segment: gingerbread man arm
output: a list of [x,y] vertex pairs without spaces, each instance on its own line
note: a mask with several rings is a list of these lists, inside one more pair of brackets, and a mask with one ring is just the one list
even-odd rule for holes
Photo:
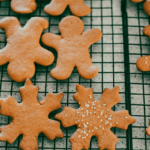
[[143,6],[144,10],[149,17],[150,15],[150,1],[149,0],[145,0],[145,1]]
[[35,39],[39,42],[41,34],[43,31],[44,30],[48,28],[49,24],[47,20],[41,17],[34,17],[30,19],[23,28],[27,31],[25,32],[29,32],[34,38]]
[[58,50],[58,47],[61,40],[62,39],[61,36],[50,33],[45,33],[42,37],[42,42],[46,45],[55,49]]
[[8,38],[16,33],[17,30],[21,27],[20,23],[17,18],[13,17],[7,17],[1,20],[0,21],[0,28],[4,29],[6,33],[6,37]]
[[145,1],[143,0],[131,0],[131,2],[135,3],[139,3]]
[[44,9],[44,11],[48,14],[55,16],[57,16],[63,13],[66,8],[68,4],[67,0],[53,0],[49,3],[51,4],[46,5]]
[[5,100],[0,100],[0,108],[1,106],[0,112],[2,115],[11,116],[9,117],[14,117],[15,114],[17,109],[18,105],[17,101],[11,96],[9,97]]
[[7,50],[9,49],[7,49],[8,45],[6,45],[6,47],[1,50],[0,51],[0,65],[3,65],[7,63],[8,61],[9,63],[9,54]]
[[37,5],[35,2],[35,0],[12,0],[11,3],[11,7],[14,12],[24,14],[31,13],[36,9]]
[[88,30],[88,31],[83,33],[82,36],[82,38],[83,42],[84,42],[89,46],[99,41],[102,37],[102,32],[98,29],[90,29],[92,30]]
[[35,62],[41,65],[46,66],[51,65],[52,64],[54,60],[54,56],[53,53],[45,49],[40,46],[37,48],[36,47],[35,58]]

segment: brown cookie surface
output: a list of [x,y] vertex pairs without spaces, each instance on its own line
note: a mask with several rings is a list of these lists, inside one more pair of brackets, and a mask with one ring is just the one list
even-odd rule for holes
[[79,73],[82,77],[86,79],[90,79],[96,76],[98,72],[98,68],[92,64],[92,62],[88,49],[91,45],[99,41],[102,37],[102,32],[98,29],[92,29],[87,31],[83,33],[82,34],[84,27],[83,21],[79,18],[74,16],[70,16],[66,17],[61,21],[59,25],[59,29],[61,33],[61,36],[50,33],[47,33],[42,36],[42,42],[46,45],[50,47],[52,47],[56,50],[58,54],[57,63],[55,68],[51,70],[50,75],[54,78],[58,80],[64,80],[68,78],[71,74],[75,66],[76,66]]
[[[14,12],[18,13],[25,14],[31,13],[36,9],[37,5],[35,2],[35,0],[11,0],[11,8]],[[4,1],[5,0],[0,0],[0,1]]]
[[48,14],[55,16],[61,15],[63,13],[67,6],[69,6],[70,9],[72,13],[73,14],[77,16],[84,16],[88,15],[91,11],[91,8],[87,6],[84,4],[84,0],[52,0],[46,7],[45,5],[44,11]]
[[134,3],[138,3],[143,1],[145,0],[129,0]]
[[[139,70],[144,72],[149,71],[150,71],[150,56],[144,56],[142,57],[141,57],[137,60],[136,65]],[[150,25],[149,25],[145,27],[144,26],[143,33],[143,34],[149,37],[150,39]]]
[[88,149],[89,147],[90,141],[92,136],[96,136],[98,140],[98,145],[100,150],[106,149],[111,150],[115,150],[115,143],[118,142],[118,138],[114,135],[110,129],[110,128],[115,127],[125,130],[128,128],[128,125],[134,123],[136,120],[132,117],[129,114],[127,110],[120,111],[116,112],[112,111],[111,108],[118,103],[121,99],[119,95],[119,87],[116,87],[112,89],[105,89],[100,99],[101,100],[95,101],[93,96],[93,92],[91,88],[87,88],[87,89],[80,85],[77,85],[77,93],[73,96],[75,100],[79,103],[80,108],[76,110],[70,107],[64,107],[64,110],[60,113],[55,116],[55,118],[61,120],[64,127],[69,127],[75,125],[77,125],[77,131],[71,136],[70,141],[72,144],[72,150]]
[[0,28],[5,29],[7,40],[7,46],[0,50],[0,65],[5,65],[8,61],[9,63],[7,70],[10,77],[12,79],[18,82],[21,82],[28,78],[32,78],[35,72],[35,67],[34,62],[44,66],[47,66],[53,63],[54,59],[54,55],[49,51],[41,47],[39,43],[42,31],[48,28],[48,22],[46,19],[39,17],[34,17],[29,20],[24,27],[21,27],[21,26],[17,18],[13,17],[7,17],[1,20],[0,21]]
[[37,150],[38,148],[38,137],[39,133],[43,132],[49,140],[52,140],[57,137],[62,139],[63,135],[63,134],[60,128],[60,123],[57,121],[52,120],[48,118],[49,113],[57,109],[61,108],[61,98],[62,100],[64,94],[63,93],[57,94],[49,93],[43,100],[39,102],[37,99],[38,92],[39,88],[35,86],[33,86],[32,82],[28,79],[27,79],[24,87],[20,88],[20,91],[22,99],[22,103],[17,103],[17,101],[12,97],[11,96],[4,100],[0,99],[0,114],[12,117],[12,122],[8,125],[0,127],[0,141],[8,141],[11,145],[21,133],[22,135],[23,133],[23,138],[20,144],[20,148],[24,150]]

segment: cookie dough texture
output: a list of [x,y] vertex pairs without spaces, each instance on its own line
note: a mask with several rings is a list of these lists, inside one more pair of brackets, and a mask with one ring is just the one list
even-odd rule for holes
[[54,78],[58,80],[64,80],[70,77],[71,74],[75,66],[77,69],[82,78],[89,79],[91,79],[95,77],[98,73],[98,68],[92,64],[92,62],[88,49],[91,45],[99,41],[102,37],[102,32],[98,29],[92,29],[87,31],[83,33],[84,27],[83,21],[79,18],[74,16],[69,16],[62,19],[62,20],[59,25],[59,28],[61,35],[57,35],[50,33],[45,33],[42,37],[42,42],[46,45],[53,48],[57,51],[58,55],[56,67],[55,68],[51,70],[50,75]]
[[[137,60],[136,65],[139,70],[145,72],[150,71],[150,56],[145,56],[141,57]],[[150,25],[149,25],[145,27],[144,26],[143,33],[143,34],[149,37],[150,39]]]
[[146,11],[146,14],[150,16],[150,1],[148,0],[131,0],[131,2],[137,3],[145,1],[144,2],[143,6],[145,13]]
[[[22,14],[26,14],[31,13],[36,9],[37,5],[35,1],[36,0],[11,0],[11,8],[14,12]],[[4,1],[5,0],[0,0],[0,1]]]
[[20,149],[27,150],[38,150],[38,137],[39,133],[43,132],[49,140],[52,140],[57,137],[62,139],[63,135],[63,134],[60,128],[60,123],[57,121],[52,120],[48,118],[49,113],[57,109],[61,108],[61,98],[62,100],[64,94],[63,93],[57,94],[49,93],[43,100],[39,102],[37,99],[38,92],[39,88],[37,86],[33,86],[32,82],[28,79],[27,79],[24,87],[20,88],[20,91],[22,99],[22,103],[17,103],[17,101],[12,97],[11,96],[4,100],[0,98],[0,114],[12,117],[12,122],[8,125],[0,127],[0,141],[8,141],[11,145],[21,133],[22,135],[23,133],[23,138],[20,144]]
[[77,93],[73,96],[75,100],[79,103],[79,109],[74,109],[70,107],[64,107],[63,111],[55,116],[55,118],[61,120],[64,127],[69,127],[75,125],[77,125],[77,129],[75,133],[71,136],[70,141],[72,144],[72,150],[79,150],[83,149],[87,150],[89,147],[90,141],[92,136],[96,136],[98,140],[98,146],[100,150],[106,149],[111,150],[115,150],[115,143],[118,142],[118,138],[116,136],[110,129],[110,128],[115,127],[125,130],[127,130],[129,124],[133,124],[136,120],[132,117],[129,114],[127,110],[120,111],[116,112],[111,109],[113,106],[120,102],[121,99],[119,95],[119,87],[116,87],[112,89],[105,89],[100,99],[101,100],[95,101],[93,96],[93,92],[91,88],[87,88],[87,89],[80,85],[76,85],[77,91]]
[[46,7],[45,5],[44,11],[48,14],[55,16],[61,15],[63,13],[67,6],[69,6],[70,9],[72,13],[73,14],[77,16],[84,16],[88,15],[91,11],[91,8],[87,6],[84,4],[84,0],[52,0]]
[[7,69],[8,75],[9,73],[10,78],[17,82],[22,82],[26,80],[24,79],[31,78],[32,78],[35,72],[35,66],[34,62],[44,66],[48,66],[53,63],[54,59],[54,55],[49,51],[41,47],[39,43],[41,35],[43,31],[43,30],[48,28],[48,22],[46,19],[39,17],[34,17],[29,20],[24,27],[21,27],[20,23],[17,18],[13,17],[7,17],[1,20],[0,21],[0,28],[4,29],[6,33],[7,41],[7,46],[0,50],[0,65],[5,65],[3,64],[9,63]]

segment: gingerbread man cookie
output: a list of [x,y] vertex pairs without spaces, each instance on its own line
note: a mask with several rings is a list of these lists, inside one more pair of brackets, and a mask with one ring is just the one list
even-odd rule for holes
[[96,136],[98,140],[98,146],[100,150],[106,149],[111,150],[115,150],[115,143],[118,142],[118,138],[114,135],[110,129],[110,128],[115,127],[125,130],[127,130],[129,124],[133,124],[136,120],[132,117],[129,114],[127,110],[120,111],[116,112],[112,111],[112,107],[118,103],[121,99],[119,95],[119,87],[116,87],[112,89],[105,89],[102,95],[100,100],[96,101],[95,101],[93,96],[93,92],[91,88],[87,88],[87,89],[80,85],[76,85],[77,91],[77,93],[73,96],[75,100],[79,103],[80,108],[76,110],[70,107],[64,107],[64,110],[60,113],[55,115],[55,118],[61,120],[64,127],[69,127],[75,125],[77,125],[77,131],[71,136],[70,141],[72,144],[72,150],[78,150],[83,149],[87,150],[89,147],[90,141],[92,136]]
[[57,50],[58,56],[56,67],[50,73],[52,77],[58,80],[64,80],[68,78],[71,74],[73,70],[74,67],[76,66],[79,73],[82,77],[86,79],[90,79],[96,76],[98,72],[98,68],[92,64],[92,61],[89,54],[88,48],[94,43],[98,42],[102,37],[102,32],[98,29],[92,29],[86,32],[82,33],[84,28],[84,24],[83,24],[82,20],[77,17],[73,16],[68,16],[61,21],[59,25],[59,29],[61,33],[61,36],[50,33],[45,33],[42,37],[42,42],[46,45],[55,49]]
[[[35,2],[35,0],[11,0],[11,8],[14,12],[18,13],[25,14],[31,13],[36,9],[37,5]],[[4,1],[5,0],[0,0],[0,1]]]
[[61,15],[64,11],[66,8],[68,4],[69,6],[69,7],[72,13],[73,14],[77,16],[84,16],[88,15],[91,11],[91,8],[87,6],[84,4],[84,0],[52,0],[49,5],[45,6],[44,11],[48,14],[55,16]]
[[0,127],[0,141],[8,141],[11,145],[21,133],[22,135],[23,133],[23,138],[21,142],[19,147],[24,150],[37,150],[38,148],[38,137],[39,133],[43,132],[49,140],[52,140],[57,137],[62,139],[63,135],[63,134],[60,128],[60,123],[57,121],[52,120],[48,118],[49,113],[57,109],[61,108],[61,104],[60,102],[63,97],[64,93],[57,94],[49,93],[44,99],[44,100],[39,102],[37,99],[38,92],[39,88],[35,86],[33,86],[32,82],[28,79],[27,79],[24,87],[20,88],[20,91],[22,99],[22,103],[19,104],[14,98],[10,96],[5,100],[0,99],[0,114],[12,117],[12,122],[8,125]]
[[[144,72],[149,71],[150,71],[150,56],[144,56],[142,57],[141,57],[137,60],[136,65],[139,70]],[[150,39],[150,25],[146,26],[143,30],[143,34],[149,37]]]
[[5,65],[8,61],[9,63],[7,70],[10,77],[14,80],[18,82],[21,82],[28,78],[32,78],[35,72],[35,67],[34,62],[44,66],[47,66],[53,63],[54,59],[54,55],[49,51],[41,47],[39,43],[41,34],[44,29],[48,28],[48,22],[46,19],[38,17],[34,17],[29,20],[24,27],[21,27],[21,26],[17,18],[13,17],[7,17],[1,20],[0,21],[0,28],[5,29],[6,34],[7,38],[7,45],[1,50],[0,51],[0,65]]
[[145,1],[143,5],[144,10],[146,13],[146,14],[150,16],[150,1],[148,0],[131,0],[131,2],[137,3]]

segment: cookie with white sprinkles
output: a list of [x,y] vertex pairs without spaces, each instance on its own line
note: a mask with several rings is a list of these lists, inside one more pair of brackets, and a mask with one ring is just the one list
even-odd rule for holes
[[72,143],[72,150],[88,149],[89,147],[90,141],[92,136],[96,136],[98,140],[98,145],[100,150],[106,149],[111,150],[115,150],[115,145],[118,141],[118,139],[114,133],[113,134],[110,128],[115,127],[125,130],[127,129],[129,124],[136,122],[134,118],[130,116],[127,110],[125,110],[117,112],[112,111],[111,108],[118,103],[121,99],[119,95],[119,87],[116,87],[112,89],[105,89],[100,99],[101,100],[96,101],[94,100],[92,88],[85,88],[81,85],[77,85],[76,87],[77,89],[77,93],[73,96],[75,100],[79,103],[80,108],[77,110],[70,107],[64,107],[64,110],[60,113],[55,116],[55,118],[61,120],[64,127],[71,127],[69,126],[77,125],[78,129],[77,130],[72,136],[69,141]]

